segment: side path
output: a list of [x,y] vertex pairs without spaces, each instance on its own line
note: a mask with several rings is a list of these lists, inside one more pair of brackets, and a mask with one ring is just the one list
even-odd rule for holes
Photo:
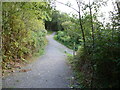
[[64,46],[59,43],[53,39],[54,33],[52,35],[46,36],[49,42],[45,50],[45,55],[44,55],[34,62],[25,67],[22,68],[25,69],[31,69],[30,71],[24,72],[16,72],[11,75],[6,77],[2,79],[3,88],[69,88],[70,82],[70,78],[71,80],[72,74],[71,67],[68,65],[67,60],[65,60],[67,57],[65,53],[63,52],[67,51],[67,53],[72,53],[72,50],[71,50]]

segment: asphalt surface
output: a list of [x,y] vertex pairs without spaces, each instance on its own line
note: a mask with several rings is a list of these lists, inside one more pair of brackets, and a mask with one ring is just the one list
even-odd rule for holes
[[53,39],[54,33],[51,35],[46,36],[49,42],[48,43],[45,50],[45,54],[36,60],[32,63],[22,68],[23,69],[31,69],[30,71],[24,72],[15,72],[8,76],[3,78],[2,83],[2,87],[5,88],[69,88],[70,82],[70,80],[72,76],[72,72],[71,68],[66,59],[67,57],[65,53],[65,52],[70,53],[72,53],[72,50],[71,50],[59,43]]

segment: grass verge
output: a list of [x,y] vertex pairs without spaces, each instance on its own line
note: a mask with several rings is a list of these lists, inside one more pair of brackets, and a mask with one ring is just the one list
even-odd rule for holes
[[[26,57],[26,59],[22,59],[19,62],[10,62],[10,64],[9,63],[7,67],[9,67],[9,68],[2,70],[2,77],[4,77],[10,75],[11,73],[14,73],[14,72],[19,70],[20,71],[22,67],[24,67],[27,66],[28,64],[30,64],[35,61],[41,56],[45,54],[45,48],[48,42],[49,41],[45,40],[46,43],[43,48],[39,50],[39,52],[33,54],[33,55],[29,56]],[[11,64],[11,65],[10,65]]]
[[47,35],[51,35],[54,31],[47,30]]
[[83,80],[81,79],[83,79],[83,75],[78,69],[76,66],[76,61],[74,56],[70,54],[66,53],[67,57],[67,59],[72,68],[74,79],[74,84],[71,86],[74,88],[83,88],[85,87],[81,84]]

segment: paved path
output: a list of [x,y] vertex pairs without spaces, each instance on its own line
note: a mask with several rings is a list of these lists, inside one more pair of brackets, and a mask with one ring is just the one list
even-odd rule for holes
[[26,72],[16,72],[4,78],[3,79],[2,84],[3,82],[3,88],[68,88],[70,84],[70,79],[72,76],[72,72],[70,67],[67,62],[67,60],[65,60],[67,56],[66,55],[64,52],[67,51],[68,53],[72,53],[72,51],[67,48],[59,43],[53,39],[54,34],[51,35],[47,36],[46,36],[49,42],[45,50],[45,54],[41,57],[35,61],[31,64],[30,64],[25,67],[22,68],[25,69],[31,69],[30,71]]

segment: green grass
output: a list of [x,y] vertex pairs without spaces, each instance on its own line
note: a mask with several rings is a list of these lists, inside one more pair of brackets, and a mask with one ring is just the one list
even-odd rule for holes
[[68,63],[71,65],[73,73],[75,79],[74,80],[74,84],[71,85],[71,87],[78,88],[84,88],[84,85],[83,87],[82,82],[84,78],[82,77],[84,77],[83,74],[84,73],[82,73],[77,69],[80,69],[76,67],[76,63],[77,65],[75,57],[71,54],[67,53],[66,52]]
[[62,44],[70,49],[74,50],[73,49],[73,47],[71,47],[71,46],[67,44],[62,42],[62,41],[59,40],[54,37],[55,40]]
[[47,35],[51,35],[54,31],[47,30]]
[[[72,86],[71,84],[70,87],[79,88],[83,88],[85,87],[81,84],[83,80],[83,75],[80,71],[79,72],[77,67],[76,69],[76,64],[75,57],[73,55],[66,52],[64,52],[67,56],[68,63],[70,64],[73,70],[73,73],[75,77],[75,82]],[[59,40],[54,37],[55,40],[64,45],[70,49],[74,50],[73,49],[73,47],[67,44],[62,42],[62,41]],[[77,83],[77,84],[76,85],[76,83]]]
[[19,80],[16,80],[16,82],[19,82]]

